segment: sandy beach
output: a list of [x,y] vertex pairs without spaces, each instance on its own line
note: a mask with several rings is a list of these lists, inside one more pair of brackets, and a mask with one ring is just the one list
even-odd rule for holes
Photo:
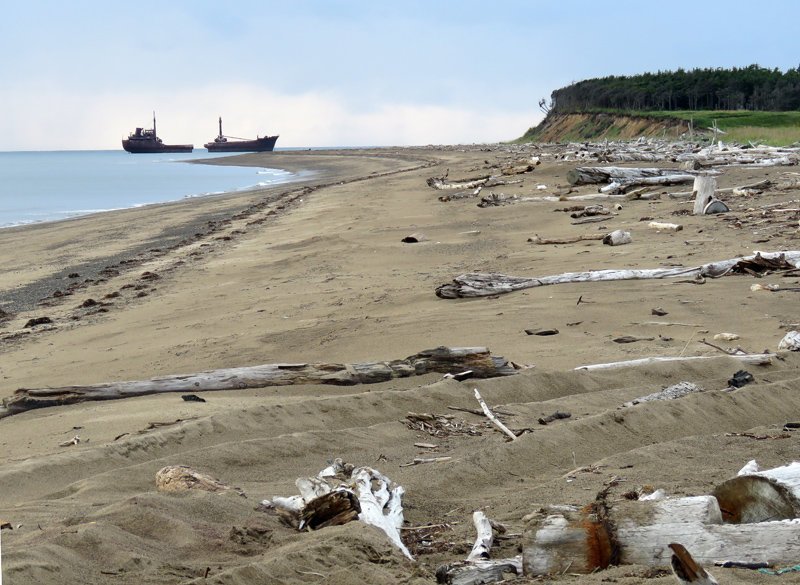
[[[800,321],[797,275],[731,275],[699,284],[677,279],[560,284],[476,299],[438,299],[434,290],[462,273],[481,272],[536,277],[586,270],[691,266],[766,251],[800,250],[796,216],[761,221],[750,208],[798,201],[797,190],[726,198],[731,213],[693,217],[690,199],[602,201],[616,210],[605,222],[576,225],[565,210],[574,201],[535,201],[480,209],[475,198],[442,202],[428,177],[466,178],[494,174],[511,161],[540,156],[542,165],[491,191],[534,197],[562,193],[575,162],[559,160],[549,148],[480,146],[282,152],[242,155],[236,163],[303,171],[301,180],[273,188],[99,214],[67,221],[0,230],[0,340],[0,400],[22,388],[62,387],[276,363],[357,363],[400,359],[434,347],[481,347],[527,368],[510,377],[458,382],[435,373],[358,386],[302,385],[198,393],[206,402],[186,402],[174,393],[43,408],[0,419],[0,518],[14,527],[3,532],[3,574],[9,584],[274,583],[434,583],[436,566],[466,557],[475,537],[470,515],[478,508],[519,535],[526,515],[547,504],[587,505],[615,477],[610,498],[651,485],[675,496],[706,494],[753,458],[766,469],[797,459],[800,438],[782,425],[800,419],[800,354],[785,354],[768,366],[747,366],[700,340],[757,353],[777,350],[779,340]],[[373,466],[405,488],[405,519],[410,526],[448,525],[434,540],[439,544],[408,562],[376,529],[357,523],[300,533],[257,507],[262,499],[296,494],[295,479],[313,475],[338,456],[351,464]],[[244,490],[247,499],[232,493],[158,493],[154,473],[166,465],[188,465]],[[636,565],[623,565],[588,576],[561,575],[533,582],[652,584],[676,582],[671,574]],[[476,432],[433,436],[406,425],[408,412],[452,415]],[[632,244],[612,247],[596,241],[536,246],[528,238],[604,233],[618,228],[632,232]],[[447,407],[476,408],[475,387],[513,429],[531,429],[512,443],[480,416]],[[664,363],[605,371],[575,371],[578,366],[657,356],[708,356],[715,359]],[[720,189],[777,177],[784,168],[735,167],[717,177]],[[685,380],[707,390],[675,400],[622,407],[624,403]],[[724,583],[800,583],[800,572],[774,577],[742,569],[715,569]],[[744,367],[756,382],[733,392],[722,392],[732,374]],[[499,541],[492,556],[514,556],[522,543],[517,537]],[[679,232],[649,230],[648,221],[681,223]],[[559,410],[572,417],[540,426],[537,419]],[[451,457],[438,463],[406,466],[419,456]],[[754,283],[781,285],[779,291],[750,290]],[[597,193],[596,185],[585,185],[569,195]],[[737,333],[736,341],[713,341],[715,334]],[[27,328],[28,320],[44,317],[52,322]],[[557,329],[554,335],[526,335],[536,329]],[[409,234],[424,234],[419,243],[402,243]]]

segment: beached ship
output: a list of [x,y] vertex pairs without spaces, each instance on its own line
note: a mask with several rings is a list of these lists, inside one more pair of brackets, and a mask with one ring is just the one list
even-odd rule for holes
[[157,136],[156,129],[156,118],[154,112],[153,117],[153,129],[147,129],[137,127],[134,132],[130,133],[127,139],[122,139],[122,146],[127,152],[134,153],[177,153],[192,152],[193,148],[193,144],[172,145],[163,143],[162,139]]
[[211,142],[204,144],[204,147],[210,152],[258,152],[273,151],[279,135],[259,137],[255,139],[244,139],[224,136],[222,129],[222,119],[220,116],[219,121],[219,135]]

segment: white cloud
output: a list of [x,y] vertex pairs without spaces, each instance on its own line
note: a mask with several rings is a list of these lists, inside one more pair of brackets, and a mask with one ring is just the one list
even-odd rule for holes
[[114,149],[120,147],[120,140],[137,125],[150,126],[151,110],[158,112],[158,132],[166,142],[177,143],[193,142],[197,148],[217,134],[217,115],[223,115],[226,134],[247,137],[276,133],[281,135],[278,146],[408,145],[492,142],[517,138],[542,116],[535,110],[509,112],[494,110],[489,105],[475,109],[406,103],[379,104],[367,110],[359,110],[335,93],[311,92],[294,95],[281,94],[259,87],[244,85],[208,85],[178,92],[154,90],[116,91],[99,93],[40,84],[26,88],[0,89],[0,99],[9,115],[0,119],[0,150]]

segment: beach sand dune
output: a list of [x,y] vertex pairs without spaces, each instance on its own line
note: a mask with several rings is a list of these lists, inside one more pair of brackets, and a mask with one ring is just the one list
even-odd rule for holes
[[[753,276],[737,275],[695,284],[659,280],[554,285],[490,298],[446,300],[435,297],[435,287],[472,270],[534,277],[586,269],[690,266],[764,250],[797,249],[796,233],[762,224],[734,225],[748,207],[793,200],[792,191],[730,201],[732,215],[696,217],[683,214],[692,204],[686,200],[626,201],[609,222],[573,226],[561,200],[479,209],[475,198],[442,203],[424,181],[430,176],[469,177],[495,172],[509,149],[472,147],[270,154],[269,166],[308,171],[300,183],[257,192],[98,215],[62,223],[0,231],[3,309],[13,313],[0,328],[1,399],[17,389],[138,379],[238,366],[287,362],[354,362],[397,359],[437,346],[488,346],[494,354],[534,367],[507,378],[455,381],[433,374],[352,387],[310,385],[199,393],[207,402],[184,402],[177,393],[29,411],[0,420],[0,516],[15,527],[3,533],[3,571],[8,583],[432,583],[437,564],[465,558],[474,537],[470,513],[478,508],[520,534],[524,516],[546,504],[587,504],[614,477],[611,499],[649,485],[676,496],[706,494],[752,459],[769,468],[796,459],[799,439],[782,424],[800,420],[800,355],[789,353],[769,366],[748,366],[700,342],[722,332],[736,332],[747,351],[773,350],[797,318],[796,292],[751,291]],[[411,564],[376,529],[357,523],[300,534],[257,506],[262,499],[296,493],[295,478],[314,475],[334,458],[378,469],[405,488],[405,518],[412,525],[448,525]],[[154,474],[165,465],[189,465],[243,490],[247,498],[232,493],[158,493]],[[575,164],[547,159],[523,183],[495,188],[528,196],[554,191]],[[623,566],[589,576],[555,578],[565,582],[668,583],[674,577],[638,566]],[[594,241],[552,246],[535,246],[526,239],[598,232],[598,228],[631,230],[634,243],[613,248]],[[408,427],[408,412],[448,414],[472,432],[434,436]],[[714,358],[594,372],[573,369],[590,363],[682,354]],[[532,429],[511,443],[482,417],[447,407],[477,408],[474,387],[513,429]],[[706,390],[671,401],[622,405],[684,380]],[[736,569],[715,570],[728,584],[765,583],[776,578]],[[722,188],[761,178],[769,169],[730,169],[719,178]],[[744,366],[756,381],[733,392],[723,392],[729,378]],[[648,231],[644,217],[684,224],[681,233]],[[495,557],[514,556],[521,541],[513,537],[496,545]],[[776,275],[757,280],[792,288],[799,279]],[[417,456],[451,457],[439,463],[406,466]],[[572,417],[540,426],[538,419],[559,410]],[[421,243],[404,245],[401,239],[412,232],[426,234]],[[44,315],[54,323],[25,328],[27,320]],[[525,335],[534,328],[556,328],[556,336]],[[634,343],[614,343],[622,334],[644,338]],[[264,155],[247,155],[245,164],[264,164]],[[780,581],[800,584],[800,576],[789,574]],[[76,445],[59,447],[77,435]]]

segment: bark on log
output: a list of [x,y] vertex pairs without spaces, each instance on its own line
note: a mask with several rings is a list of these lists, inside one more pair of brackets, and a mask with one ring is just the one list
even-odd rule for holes
[[693,192],[694,200],[693,215],[703,215],[706,206],[714,200],[717,184],[715,177],[706,175],[699,175],[694,179]]
[[71,404],[88,401],[109,400],[161,393],[233,390],[274,386],[305,384],[351,385],[377,383],[399,378],[430,373],[457,373],[467,370],[473,370],[473,377],[486,378],[515,374],[514,367],[501,357],[492,356],[488,349],[483,347],[459,348],[440,347],[420,352],[403,360],[350,364],[320,363],[274,364],[216,370],[186,375],[175,375],[140,381],[123,381],[81,386],[69,386],[54,388],[20,389],[0,403],[0,418],[38,408]]
[[670,175],[686,175],[685,171],[678,169],[644,168],[600,167],[578,167],[568,172],[567,179],[571,185],[576,185],[593,184],[615,182],[624,182],[635,179],[662,177]]
[[575,272],[539,277],[518,277],[496,273],[468,273],[457,276],[452,282],[437,287],[435,295],[446,299],[478,297],[503,294],[526,289],[549,285],[585,282],[594,282],[643,279],[654,279],[701,276],[716,278],[729,273],[740,260],[752,260],[759,254],[763,257],[772,259],[783,255],[785,260],[795,267],[800,267],[800,251],[788,251],[786,252],[758,253],[755,255],[735,258],[693,267],[666,268],[660,269],[617,269]]

